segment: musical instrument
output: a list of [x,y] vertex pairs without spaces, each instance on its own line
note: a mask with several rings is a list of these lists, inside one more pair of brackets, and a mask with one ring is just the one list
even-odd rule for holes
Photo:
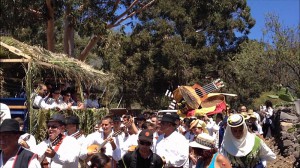
[[173,92],[173,96],[178,108],[179,108],[182,113],[186,113],[188,110],[193,109],[198,109],[203,101],[206,99],[208,94],[225,86],[222,80],[218,79],[217,79],[212,82],[202,87],[200,85],[196,84],[195,84],[192,86],[180,86],[175,90]]
[[101,148],[103,148],[108,142],[111,137],[115,137],[121,134],[123,132],[120,130],[118,131],[117,131],[107,137],[100,145],[98,144],[93,144],[89,146],[88,145],[87,151],[88,149],[88,153],[92,153],[94,152],[99,153],[101,152]]
[[[51,142],[50,143],[48,146],[48,148],[52,148],[54,146],[58,145],[63,141],[61,140],[65,137],[61,134],[60,134]],[[40,160],[41,166],[43,168],[47,168],[49,167],[49,163],[46,158],[45,154],[43,154]]]

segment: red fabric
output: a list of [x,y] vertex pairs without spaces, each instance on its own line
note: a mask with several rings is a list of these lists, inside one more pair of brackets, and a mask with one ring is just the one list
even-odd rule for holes
[[195,115],[195,110],[193,109],[194,110],[189,110],[186,115],[188,117],[196,116]]
[[207,113],[208,116],[211,115],[219,113],[220,113],[224,112],[222,111],[226,109],[226,105],[225,101],[223,101],[221,102],[216,105],[216,109],[214,111]]

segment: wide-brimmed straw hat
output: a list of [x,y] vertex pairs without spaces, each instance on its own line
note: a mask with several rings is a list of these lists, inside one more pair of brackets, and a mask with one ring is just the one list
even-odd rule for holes
[[199,134],[194,141],[189,143],[189,145],[190,147],[199,148],[207,150],[211,149],[215,147],[214,139],[213,137],[206,133],[201,133],[203,134]]
[[243,124],[245,121],[244,117],[240,114],[234,114],[230,116],[229,116],[227,121],[227,125],[230,127],[238,127],[242,125],[243,125]]

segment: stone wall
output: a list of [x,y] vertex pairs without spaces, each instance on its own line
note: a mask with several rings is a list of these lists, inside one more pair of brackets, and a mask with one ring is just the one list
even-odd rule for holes
[[289,157],[291,156],[295,158],[294,167],[300,167],[300,117],[296,115],[296,111],[294,107],[280,107],[276,109],[275,108],[273,127],[273,132],[272,132],[275,139],[276,148],[279,150],[281,156],[285,157]]

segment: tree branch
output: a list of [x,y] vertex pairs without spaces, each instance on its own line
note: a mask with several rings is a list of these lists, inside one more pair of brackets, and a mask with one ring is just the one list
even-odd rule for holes
[[123,17],[133,8],[136,3],[138,3],[138,0],[134,0],[136,1],[132,2],[132,4],[121,14],[117,17],[115,21],[114,21],[109,25],[113,25],[114,24]]
[[[115,27],[119,25],[124,21],[136,14],[140,13],[141,12],[147,8],[155,2],[155,0],[152,0],[152,1],[148,3],[141,8],[135,11],[134,11],[125,17],[126,18],[120,19],[124,16],[126,15],[124,14],[128,14],[126,13],[130,11],[128,10],[129,8],[116,19],[116,21],[108,25],[107,26],[108,29]],[[130,7],[132,8],[131,5]]]
[[112,14],[115,13],[116,10],[120,2],[120,0],[117,0],[114,5],[114,7],[112,11]]
[[118,21],[117,23],[108,25],[107,27],[110,28],[115,27],[119,25],[124,21],[136,14],[140,13],[141,12],[147,8],[155,2],[155,0],[152,0],[152,1],[148,3],[141,8],[135,11],[134,11],[124,18]]

